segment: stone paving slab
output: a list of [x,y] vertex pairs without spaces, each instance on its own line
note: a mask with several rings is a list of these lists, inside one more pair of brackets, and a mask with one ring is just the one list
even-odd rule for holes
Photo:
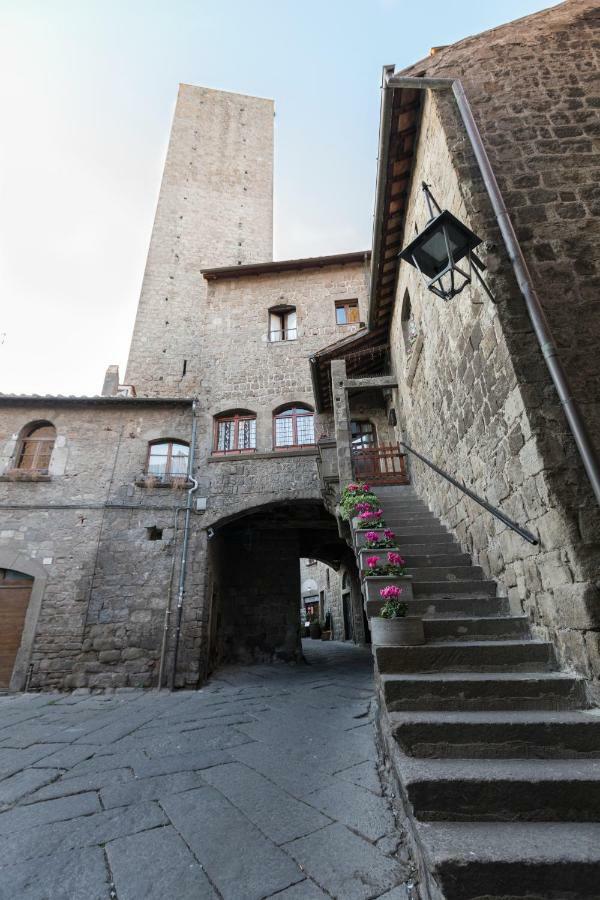
[[161,805],[178,831],[192,850],[225,900],[257,900],[283,889],[304,878],[302,871],[292,859],[270,841],[226,799],[215,789],[208,787],[197,791],[191,791],[163,800]]
[[0,869],[0,900],[109,900],[110,894],[109,875],[103,852],[100,848],[88,848],[81,850],[74,850]]
[[172,826],[165,826],[110,842],[106,850],[119,900],[164,900],[169,897],[186,900],[217,900],[217,896],[203,870],[179,835]]
[[[102,845],[111,840],[168,824],[168,819],[157,803],[149,802],[99,812],[95,814],[78,817],[66,821],[43,825],[16,832],[0,838],[0,869],[9,862],[37,857],[86,846]],[[0,885],[3,877],[0,871]]]
[[371,654],[352,645],[307,641],[308,665],[236,667],[221,671],[202,690],[176,693],[134,690],[115,692],[0,696],[0,848],[0,900],[137,900],[152,898],[220,897],[224,900],[321,900],[325,897],[407,900],[408,860],[405,837],[395,827],[379,781],[371,718],[372,666]]
[[368,900],[394,887],[403,880],[406,873],[400,865],[386,856],[369,842],[351,832],[343,825],[338,823],[288,844],[285,848],[311,877],[325,890],[333,896],[347,900]]
[[332,820],[307,804],[296,799],[260,774],[240,764],[234,763],[213,768],[203,773],[204,779],[211,785],[216,788],[268,837],[277,844],[281,844],[309,833],[330,824]]

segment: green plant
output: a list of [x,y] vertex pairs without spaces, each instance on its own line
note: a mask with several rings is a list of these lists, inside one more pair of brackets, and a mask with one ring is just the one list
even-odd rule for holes
[[363,504],[363,509],[369,506],[375,509],[379,503],[378,498],[372,492],[368,484],[359,482],[351,483],[344,488],[341,495],[339,506],[342,518],[347,521],[361,511],[360,505]]
[[381,609],[380,616],[387,619],[402,618],[406,616],[408,609],[407,603],[396,598],[387,601]]

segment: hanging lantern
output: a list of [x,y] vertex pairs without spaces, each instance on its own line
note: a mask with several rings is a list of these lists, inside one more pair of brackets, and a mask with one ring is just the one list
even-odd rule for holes
[[[400,258],[417,268],[429,290],[444,300],[449,300],[462,291],[467,284],[471,283],[474,262],[477,267],[483,266],[481,262],[472,252],[481,243],[481,239],[468,228],[448,210],[441,210],[431,194],[427,185],[422,183],[431,217],[425,227],[399,254]],[[438,214],[434,214],[432,204],[436,207]]]

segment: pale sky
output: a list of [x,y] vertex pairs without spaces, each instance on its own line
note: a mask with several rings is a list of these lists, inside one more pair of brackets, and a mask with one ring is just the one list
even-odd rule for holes
[[276,99],[275,259],[358,250],[370,246],[378,130],[381,67],[392,62],[400,69],[426,56],[431,46],[446,44],[553,5],[546,0],[502,0],[501,4],[467,0],[259,0],[0,0],[0,100],[3,122],[0,150],[0,392],[98,394],[107,364],[118,363],[124,371],[179,81]]

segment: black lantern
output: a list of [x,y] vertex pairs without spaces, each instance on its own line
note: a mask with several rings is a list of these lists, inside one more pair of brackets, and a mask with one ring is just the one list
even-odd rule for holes
[[[400,258],[415,266],[421,274],[428,289],[435,294],[445,300],[449,300],[462,291],[471,281],[474,263],[477,268],[484,266],[472,251],[481,243],[481,239],[447,210],[441,210],[431,194],[427,185],[422,183],[430,214],[430,218],[424,229],[399,254]],[[436,207],[438,213],[434,214],[432,204]],[[479,276],[476,268],[475,273]]]

